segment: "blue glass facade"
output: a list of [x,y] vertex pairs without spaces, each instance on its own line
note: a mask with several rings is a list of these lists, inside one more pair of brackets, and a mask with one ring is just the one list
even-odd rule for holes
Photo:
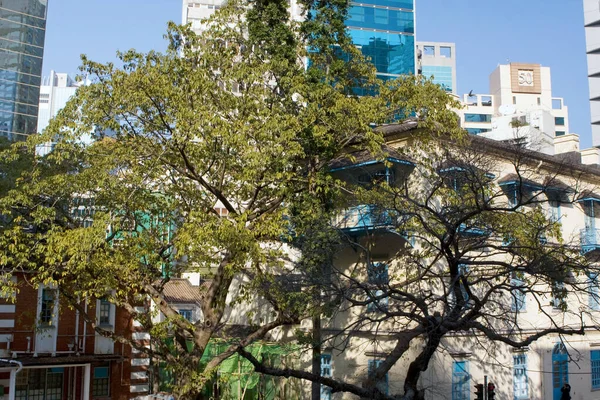
[[39,88],[41,83],[42,61],[44,47],[47,4],[47,0],[1,0],[0,5],[0,136],[13,140],[23,140],[30,134],[36,133],[39,95]]
[[422,75],[428,78],[434,77],[433,82],[440,85],[443,90],[450,93],[454,90],[453,85],[453,74],[452,67],[448,66],[422,66]]
[[360,4],[352,3],[346,25],[353,42],[362,52],[365,57],[369,58],[376,68],[379,78],[384,79],[394,79],[401,75],[415,73],[415,20],[413,0],[369,0]]

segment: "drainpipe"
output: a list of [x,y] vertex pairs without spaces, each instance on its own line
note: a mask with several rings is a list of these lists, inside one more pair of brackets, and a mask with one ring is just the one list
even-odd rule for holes
[[16,360],[8,359],[0,359],[0,362],[5,362],[18,365],[18,366],[17,370],[13,369],[10,371],[9,392],[8,400],[15,400],[16,394],[16,376],[23,368],[23,366],[21,362]]
[[[82,346],[83,354],[86,354],[86,347],[87,329],[87,323],[84,323],[83,328],[83,344]],[[88,302],[86,298],[85,303],[85,313],[87,316],[88,312]]]

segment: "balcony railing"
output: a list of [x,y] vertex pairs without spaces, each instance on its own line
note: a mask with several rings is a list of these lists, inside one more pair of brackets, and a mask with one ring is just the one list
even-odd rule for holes
[[373,205],[360,205],[351,207],[341,212],[333,221],[335,227],[348,232],[366,232],[370,230],[392,228],[396,219],[396,212],[392,210],[385,210]]
[[459,233],[465,236],[475,237],[480,236],[484,236],[488,235],[488,231],[482,228],[476,227],[469,227],[465,224],[464,223],[460,225],[459,229]]
[[591,251],[600,249],[600,229],[585,228],[580,231],[580,242],[583,254]]

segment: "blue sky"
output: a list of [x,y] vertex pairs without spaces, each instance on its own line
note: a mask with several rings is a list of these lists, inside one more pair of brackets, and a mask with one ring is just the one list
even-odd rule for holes
[[[564,98],[569,110],[571,132],[580,134],[582,149],[591,146],[591,134],[582,0],[416,0],[417,14],[417,40],[456,42],[458,93],[488,93],[488,75],[500,64],[508,61],[539,63],[552,69],[553,96]],[[113,61],[115,51],[133,48],[142,51],[153,49],[164,50],[166,43],[163,37],[169,19],[180,23],[182,1],[175,0],[49,0],[49,4],[43,74],[48,75],[51,69],[76,75],[80,54],[84,53],[98,62]]]

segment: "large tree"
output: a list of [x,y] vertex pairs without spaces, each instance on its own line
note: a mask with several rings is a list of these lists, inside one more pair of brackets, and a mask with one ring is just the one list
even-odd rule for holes
[[[585,239],[560,228],[566,217],[556,209],[571,210],[582,196],[588,199],[598,182],[594,170],[560,157],[547,156],[518,146],[475,137],[457,139],[426,134],[416,121],[406,121],[402,124],[380,127],[389,145],[379,157],[359,149],[349,148],[347,154],[331,162],[332,173],[347,192],[345,207],[335,220],[342,239],[330,277],[322,286],[331,298],[343,299],[323,323],[322,344],[336,354],[364,352],[359,336],[375,343],[380,363],[361,379],[317,376],[306,371],[270,367],[243,350],[239,350],[261,373],[307,379],[330,387],[333,392],[350,392],[366,398],[423,399],[428,389],[436,396],[435,388],[423,386],[420,381],[437,353],[443,353],[452,340],[466,352],[487,352],[494,358],[494,344],[523,348],[548,335],[558,336],[577,335],[598,326],[596,277],[599,271],[595,252],[584,253]],[[402,391],[387,395],[379,384],[389,371],[396,365],[404,365],[403,372],[394,376]],[[533,321],[524,318],[525,298],[537,313]],[[466,334],[474,340],[459,339]]]
[[[332,305],[321,298],[321,267],[327,263],[337,241],[325,227],[344,192],[338,181],[328,174],[329,163],[351,144],[379,154],[383,137],[373,126],[416,114],[424,126],[460,135],[451,108],[457,105],[433,83],[410,77],[386,84],[377,80],[373,69],[350,44],[343,30],[346,2],[306,2],[307,20],[299,24],[289,20],[285,1],[264,2],[230,2],[208,24],[209,28],[198,37],[188,27],[169,27],[167,53],[129,51],[118,56],[123,65],[101,64],[83,58],[82,72],[93,83],[82,87],[43,134],[2,152],[3,185],[0,200],[3,221],[0,238],[2,266],[5,275],[26,273],[30,284],[56,285],[66,306],[76,308],[98,333],[146,352],[173,372],[178,398],[196,398],[220,362],[278,328],[332,312]],[[130,312],[152,336],[151,350],[130,338],[125,332],[104,330],[86,310],[83,302],[102,297]],[[190,324],[165,300],[164,287],[173,278],[192,272],[208,273],[208,281],[199,288],[202,319]],[[249,310],[242,320],[247,327],[242,333],[229,331],[224,317],[230,309],[241,310],[257,302],[269,305],[261,315]],[[307,283],[302,292],[290,297],[286,281],[278,279],[292,268],[299,270]],[[229,345],[207,363],[201,362],[212,338],[225,337]],[[146,298],[150,300],[166,319],[157,323],[150,310],[139,311]],[[36,145],[52,141],[54,150],[46,156],[35,156]],[[358,87],[375,95],[360,97],[353,94]],[[288,256],[294,247],[301,252],[298,258]]]

